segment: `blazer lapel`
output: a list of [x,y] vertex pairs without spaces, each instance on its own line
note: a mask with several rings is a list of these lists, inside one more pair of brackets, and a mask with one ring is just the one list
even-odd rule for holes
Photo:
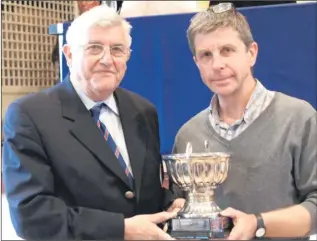
[[65,79],[61,85],[60,97],[62,102],[62,114],[64,118],[68,119],[73,122],[70,128],[71,134],[86,148],[92,152],[101,163],[109,169],[116,175],[130,188],[128,179],[113,152],[104,139],[100,131],[95,123],[91,117],[89,112],[80,99],[72,85],[69,79]]
[[144,160],[145,162],[146,146],[146,134],[144,129],[144,125],[145,121],[143,115],[141,115],[131,99],[128,96],[122,89],[118,88],[115,92],[115,96],[117,103],[124,135],[130,161],[132,167],[133,175],[135,183],[135,189],[137,201],[139,200],[140,194],[140,190],[142,179]]

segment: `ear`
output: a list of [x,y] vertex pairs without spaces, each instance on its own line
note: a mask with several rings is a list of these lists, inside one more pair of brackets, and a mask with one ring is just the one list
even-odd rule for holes
[[67,63],[68,67],[70,67],[72,63],[72,55],[70,46],[67,44],[66,43],[63,47],[63,52],[65,56]]
[[127,63],[129,61],[132,53],[132,50],[127,57],[126,60]]
[[197,67],[198,68],[199,68],[198,61],[197,63],[197,59],[194,55],[193,58],[193,59]]
[[258,53],[258,46],[256,42],[254,42],[250,44],[248,51],[248,58],[250,66],[251,67],[253,67],[255,65]]

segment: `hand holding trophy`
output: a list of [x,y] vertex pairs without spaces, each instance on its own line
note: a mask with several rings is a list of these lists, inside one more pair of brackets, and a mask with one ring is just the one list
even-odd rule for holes
[[163,164],[171,181],[180,187],[179,188],[187,193],[186,201],[183,209],[180,210],[177,217],[169,221],[169,232],[173,238],[180,239],[224,239],[228,237],[233,225],[231,219],[220,215],[221,210],[214,200],[214,191],[218,185],[225,181],[229,168],[229,163],[230,155],[222,152],[209,152],[208,141],[205,141],[205,153],[192,153],[192,144],[187,142],[186,153],[181,154],[167,155],[163,155]]

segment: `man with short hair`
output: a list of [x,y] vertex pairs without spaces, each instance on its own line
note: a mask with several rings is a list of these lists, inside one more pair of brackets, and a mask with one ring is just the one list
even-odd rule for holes
[[161,212],[169,207],[173,209],[172,198],[166,190],[161,187],[161,162],[158,119],[156,109],[150,102],[138,95],[118,87],[126,72],[131,47],[130,24],[119,16],[115,11],[106,5],[91,8],[73,21],[66,34],[67,43],[63,48],[70,71],[70,76],[61,83],[45,91],[28,96],[15,101],[8,107],[4,122],[3,170],[5,189],[9,205],[13,225],[18,235],[24,239],[55,240],[91,240],[170,239],[170,236],[157,226],[176,215],[171,212]]
[[248,22],[244,16],[240,13],[229,3],[222,3],[197,14],[192,18],[187,34],[194,61],[198,68],[203,82],[214,94],[208,107],[193,117],[181,127],[176,137],[174,145],[174,153],[184,153],[188,142],[192,144],[194,152],[204,152],[204,141],[209,140],[209,148],[211,152],[226,152],[231,154],[229,172],[226,180],[215,193],[216,201],[224,210],[221,214],[233,218],[234,226],[228,239],[242,239],[287,237],[291,238],[306,237],[316,232],[317,220],[316,212],[317,206],[317,116],[316,111],[308,102],[277,92],[266,89],[259,79],[253,78],[252,69],[255,64],[258,52],[258,45],[253,39]]

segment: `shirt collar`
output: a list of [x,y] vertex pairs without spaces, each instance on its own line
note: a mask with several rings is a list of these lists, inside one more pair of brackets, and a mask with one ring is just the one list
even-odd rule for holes
[[119,113],[114,96],[112,93],[106,100],[98,102],[96,102],[90,99],[85,93],[82,89],[80,84],[76,81],[72,81],[72,78],[70,78],[71,81],[75,90],[80,98],[87,109],[88,110],[92,109],[95,105],[102,103],[106,104],[110,110],[118,116],[119,116]]
[[[248,117],[253,113],[248,113],[251,112],[252,110],[251,106],[252,107],[259,98],[260,96],[265,94],[267,90],[257,78],[256,81],[256,86],[248,102],[243,115],[242,120],[243,120],[247,123],[249,120],[250,119],[245,116],[249,116]],[[211,100],[211,102],[209,106],[210,113],[213,115],[216,120],[216,121],[218,124],[220,120],[219,113],[219,108],[218,95],[216,94],[214,94]]]
[[250,98],[246,107],[245,111],[248,111],[249,110],[251,106],[253,106],[256,101],[257,101],[262,94],[263,96],[266,91],[265,87],[264,87],[260,81],[256,79],[256,86]]

